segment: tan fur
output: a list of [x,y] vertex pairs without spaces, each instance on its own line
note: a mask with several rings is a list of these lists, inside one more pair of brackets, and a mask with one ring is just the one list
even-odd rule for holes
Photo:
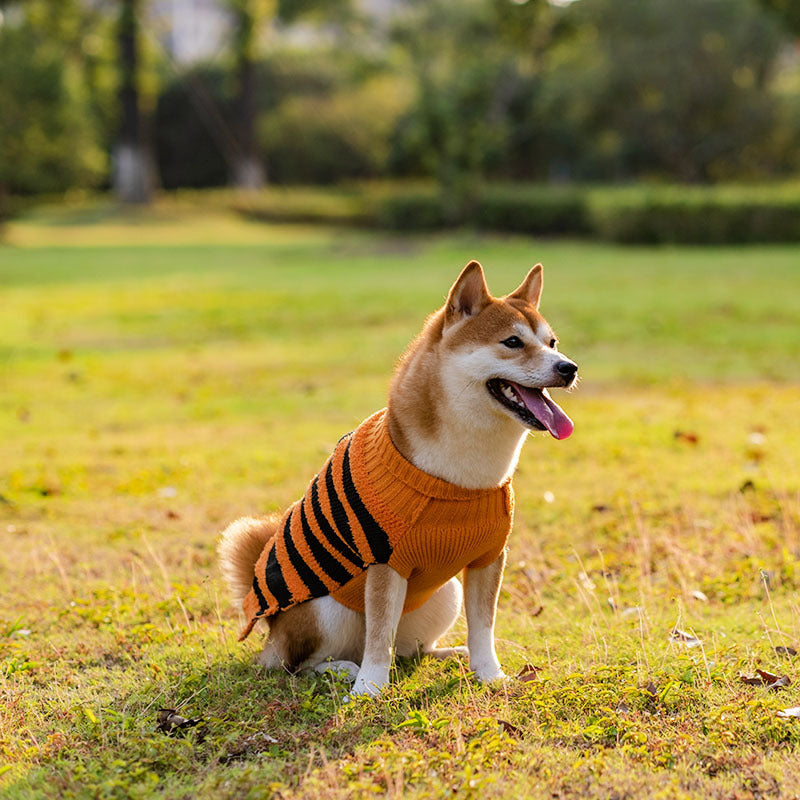
[[[538,309],[542,291],[542,266],[537,264],[513,293],[501,298],[491,297],[480,264],[470,261],[452,287],[444,306],[428,317],[423,328],[400,359],[391,382],[387,406],[387,424],[394,446],[420,470],[470,489],[499,486],[514,470],[527,430],[521,422],[491,399],[484,382],[493,376],[537,387],[565,385],[554,367],[563,357],[550,346],[555,335]],[[417,611],[400,618],[406,581],[385,564],[368,569],[365,593],[366,615],[351,611],[327,596],[311,600],[270,617],[271,634],[259,661],[267,667],[295,670],[307,666],[323,669],[325,659],[336,659],[332,667],[358,673],[354,693],[373,694],[386,683],[395,635],[404,654],[417,647],[442,657],[455,651],[436,648],[436,640],[452,624],[461,601],[460,589],[448,583]],[[483,681],[503,676],[494,649],[495,612],[505,559],[504,555],[488,567],[465,571],[464,600],[468,617],[470,666]],[[219,548],[221,568],[238,602],[251,588],[254,565],[275,529],[277,518],[238,520],[223,533]],[[502,341],[511,336],[522,337],[525,348],[504,348]],[[353,660],[363,658],[360,670]],[[482,374],[496,368],[500,374]]]
[[217,547],[222,574],[228,585],[235,604],[240,607],[244,598],[252,587],[254,575],[254,566],[266,544],[273,537],[279,520],[278,516],[268,516],[261,518],[244,517],[237,520],[227,527],[222,533]]
[[322,641],[317,615],[312,603],[303,603],[277,614],[271,618],[269,639],[272,646],[270,652],[274,653],[276,663],[261,663],[266,667],[271,668],[282,667],[293,673],[300,669],[317,651]]

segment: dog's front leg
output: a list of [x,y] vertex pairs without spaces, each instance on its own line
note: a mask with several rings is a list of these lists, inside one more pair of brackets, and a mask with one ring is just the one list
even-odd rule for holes
[[389,673],[392,661],[395,637],[406,596],[407,581],[388,565],[373,565],[368,568],[365,589],[365,608],[366,624],[364,656],[352,691],[352,695],[376,695],[389,681]]
[[468,631],[467,641],[469,653],[470,668],[481,681],[489,681],[505,677],[495,652],[494,630],[497,601],[505,563],[505,552],[487,567],[465,570],[464,579],[464,597]]

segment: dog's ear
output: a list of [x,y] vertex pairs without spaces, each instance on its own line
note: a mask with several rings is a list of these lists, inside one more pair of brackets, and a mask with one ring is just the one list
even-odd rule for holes
[[532,268],[522,283],[509,297],[520,299],[531,304],[534,308],[538,309],[541,297],[543,285],[543,267],[540,262]]
[[491,298],[480,263],[476,261],[470,261],[463,270],[451,288],[446,303],[446,324],[452,324],[465,317],[474,316],[489,304]]

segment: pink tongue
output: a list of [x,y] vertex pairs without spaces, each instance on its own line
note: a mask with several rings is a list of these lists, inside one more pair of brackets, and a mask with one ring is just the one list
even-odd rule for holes
[[528,409],[547,429],[553,437],[560,440],[567,438],[572,434],[574,427],[573,422],[557,404],[541,390],[527,388],[517,384],[513,384]]

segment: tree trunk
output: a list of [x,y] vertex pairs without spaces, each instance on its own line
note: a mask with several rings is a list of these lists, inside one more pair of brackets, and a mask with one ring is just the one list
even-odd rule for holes
[[148,203],[151,199],[153,184],[153,174],[152,161],[144,141],[143,128],[139,105],[138,74],[138,22],[139,0],[122,0],[119,22],[118,47],[120,75],[119,103],[121,115],[120,133],[114,154],[114,168],[113,185],[117,197],[124,203]]
[[237,131],[238,146],[233,169],[233,182],[236,187],[251,190],[262,188],[265,182],[265,169],[259,153],[256,130],[257,122],[256,67],[255,57],[258,15],[251,0],[245,0],[236,5],[236,51],[238,86],[237,111],[238,120]]

